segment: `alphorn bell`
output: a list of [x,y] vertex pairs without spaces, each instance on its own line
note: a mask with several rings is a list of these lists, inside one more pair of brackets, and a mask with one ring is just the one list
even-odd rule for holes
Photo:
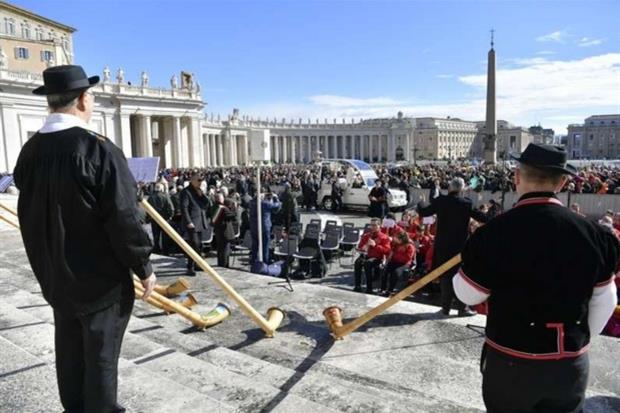
[[346,324],[342,324],[342,314],[343,310],[337,306],[329,306],[322,312],[333,337],[338,340],[342,340],[346,336],[382,313],[390,307],[407,297],[442,275],[447,271],[457,265],[461,263],[461,256],[458,254],[422,278],[364,314],[356,319]]
[[[167,308],[171,309],[183,317],[189,320],[196,327],[201,330],[219,323],[230,315],[230,310],[224,303],[218,303],[215,308],[205,315],[201,315],[188,309],[182,305],[171,300],[153,291],[146,301],[150,304],[166,311]],[[134,280],[134,289],[137,297],[142,298],[144,291],[143,287],[139,282]]]
[[266,319],[259,313],[241,296],[215,271],[211,267],[159,214],[147,201],[143,199],[140,204],[147,213],[181,248],[204,272],[212,278],[214,282],[228,294],[239,306],[265,333],[266,337],[273,337],[277,328],[281,323],[285,315],[283,311],[277,307],[273,307],[268,310]]
[[175,282],[167,286],[156,285],[154,289],[156,292],[169,298],[179,295],[190,288],[189,283],[185,279],[181,277]]

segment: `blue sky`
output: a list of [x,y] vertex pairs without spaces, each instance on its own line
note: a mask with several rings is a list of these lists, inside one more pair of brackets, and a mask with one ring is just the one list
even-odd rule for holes
[[394,115],[400,110],[410,116],[450,116],[482,121],[484,114],[486,56],[489,46],[489,29],[495,28],[498,65],[498,117],[526,127],[538,123],[564,134],[566,124],[580,122],[591,114],[620,113],[620,1],[246,1],[82,0],[14,0],[15,4],[78,29],[74,37],[76,61],[92,73],[100,73],[107,64],[113,71],[122,66],[127,80],[138,83],[142,69],[149,73],[151,85],[168,86],[171,75],[182,70],[194,72],[201,85],[207,111],[225,116],[237,107],[243,114],[264,118],[363,118]]

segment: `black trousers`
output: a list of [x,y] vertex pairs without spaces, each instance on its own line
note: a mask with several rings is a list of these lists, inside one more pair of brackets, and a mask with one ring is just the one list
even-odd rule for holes
[[557,360],[529,360],[512,357],[485,346],[482,362],[483,383],[482,387],[484,400],[488,413],[575,413],[582,412],[589,371],[589,357],[587,353],[576,358]]
[[216,231],[215,234],[217,253],[217,265],[219,266],[229,268],[229,259],[231,251],[230,242],[225,238],[223,229],[222,231]]
[[381,260],[377,259],[371,258],[370,259],[365,256],[361,256],[356,259],[354,266],[354,281],[356,290],[361,288],[362,271],[365,273],[366,285],[366,291],[370,294],[373,290],[373,283],[374,279],[378,279],[380,271]]
[[68,316],[54,310],[55,328],[56,372],[61,403],[67,413],[105,413],[126,411],[117,402],[117,388],[118,362],[123,336],[131,314],[131,305],[123,305],[116,303],[105,309],[88,315]]
[[381,280],[381,290],[386,290],[391,293],[394,290],[399,279],[403,278],[403,274],[409,269],[409,266],[392,262],[389,262],[386,266],[382,275]]
[[448,313],[452,307],[452,303],[454,302],[456,309],[460,311],[465,309],[465,304],[458,299],[455,294],[452,281],[454,277],[458,271],[458,266],[451,269],[444,274],[440,279],[441,293],[441,301],[442,309],[444,313]]
[[[189,245],[200,255],[202,248],[202,232],[198,232],[193,229],[187,229],[187,240]],[[195,262],[191,259],[189,255],[186,254],[187,258],[187,267],[190,271],[195,269]]]
[[153,253],[160,253],[165,248],[164,244],[164,240],[163,238],[164,234],[160,226],[155,222],[151,222],[151,227],[153,238],[153,243],[154,247],[153,249]]

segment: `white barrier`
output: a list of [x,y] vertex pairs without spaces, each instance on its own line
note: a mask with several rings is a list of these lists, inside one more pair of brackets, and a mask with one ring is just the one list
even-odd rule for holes
[[[620,195],[614,195],[580,194],[563,192],[558,195],[559,200],[567,206],[572,203],[578,203],[583,214],[594,216],[599,216],[605,213],[606,210],[611,210],[615,212],[620,212]],[[476,206],[483,203],[487,203],[492,199],[501,204],[502,202],[502,192],[498,191],[493,193],[486,191],[477,192],[472,190],[468,190],[463,194],[470,198]],[[414,206],[421,201],[429,202],[430,189],[410,189],[410,195]],[[516,192],[506,192],[504,195],[503,205],[505,210],[510,209],[517,202],[519,197]]]

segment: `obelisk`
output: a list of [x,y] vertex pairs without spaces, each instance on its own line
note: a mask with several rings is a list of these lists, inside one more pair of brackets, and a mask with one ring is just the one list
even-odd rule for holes
[[488,53],[487,86],[486,113],[486,125],[484,139],[484,157],[485,163],[495,163],[497,150],[496,149],[497,131],[496,110],[495,72],[495,57],[493,31],[491,29],[491,48]]

